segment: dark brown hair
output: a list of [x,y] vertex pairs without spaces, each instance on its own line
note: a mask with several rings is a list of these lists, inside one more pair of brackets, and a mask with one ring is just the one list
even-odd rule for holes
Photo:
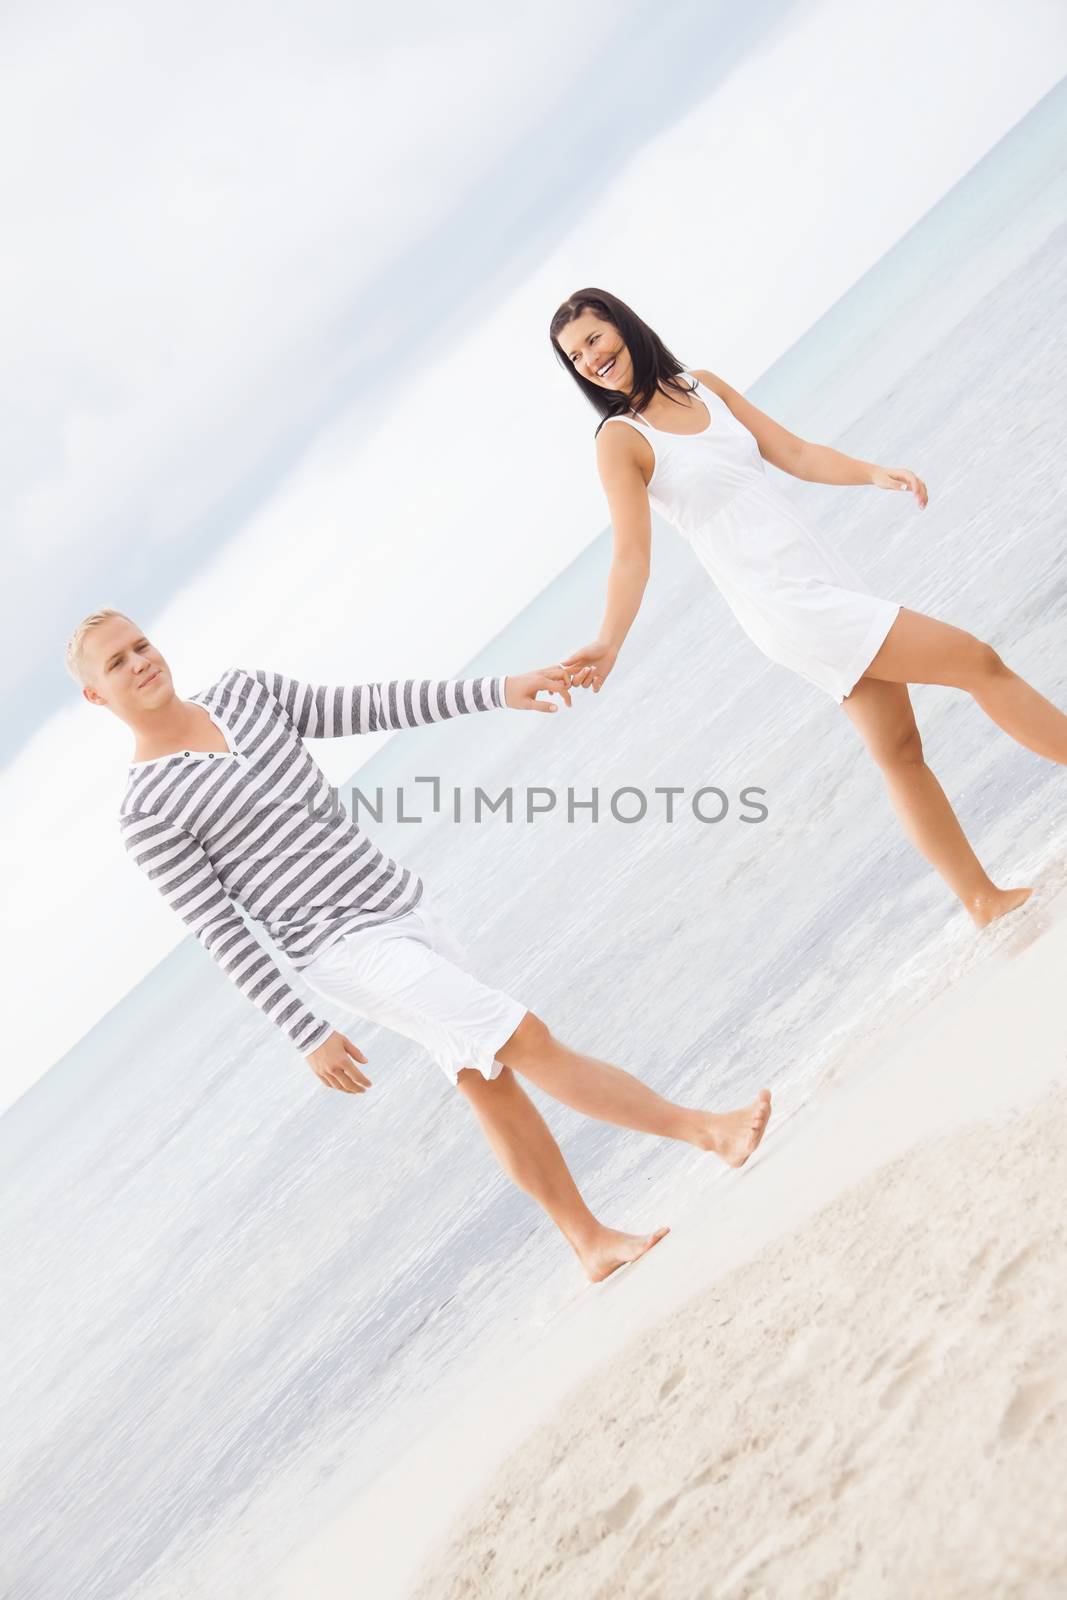
[[[557,309],[550,322],[550,339],[557,357],[603,419],[631,410],[642,412],[658,391],[685,393],[687,388],[677,382],[678,375],[685,371],[683,364],[670,352],[656,333],[627,305],[609,292],[594,288],[585,288],[574,293]],[[634,387],[631,393],[625,394],[605,389],[585,379],[560,345],[558,336],[566,326],[586,311],[615,326],[626,344],[631,361]]]

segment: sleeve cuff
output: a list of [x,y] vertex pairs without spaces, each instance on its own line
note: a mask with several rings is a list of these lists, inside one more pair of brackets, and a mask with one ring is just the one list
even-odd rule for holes
[[311,1044],[300,1046],[301,1054],[306,1058],[312,1053],[335,1031],[332,1024],[328,1023],[322,1023]]

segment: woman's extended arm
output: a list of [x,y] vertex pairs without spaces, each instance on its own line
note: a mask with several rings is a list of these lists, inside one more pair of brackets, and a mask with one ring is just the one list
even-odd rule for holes
[[561,663],[578,687],[591,686],[597,693],[612,668],[641,604],[650,572],[651,522],[647,483],[655,464],[651,447],[643,437],[626,425],[603,426],[597,438],[597,465],[608,501],[614,541],[604,617],[597,639]]
[[852,457],[829,446],[811,443],[794,434],[755,407],[742,395],[714,373],[694,369],[694,375],[721,398],[737,419],[753,435],[762,456],[773,465],[803,481],[845,486],[871,485],[894,490],[906,489],[914,493],[920,506],[926,506],[929,494],[923,481],[909,469],[889,469]]

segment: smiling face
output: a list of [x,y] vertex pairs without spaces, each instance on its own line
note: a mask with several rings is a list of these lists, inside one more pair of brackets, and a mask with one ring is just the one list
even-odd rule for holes
[[584,310],[557,335],[558,346],[581,378],[606,390],[628,394],[633,388],[633,372],[630,354],[618,328],[591,310]]
[[127,723],[134,724],[146,712],[158,710],[176,697],[168,665],[159,651],[131,620],[116,615],[87,630],[79,652],[84,697],[92,703],[106,706]]

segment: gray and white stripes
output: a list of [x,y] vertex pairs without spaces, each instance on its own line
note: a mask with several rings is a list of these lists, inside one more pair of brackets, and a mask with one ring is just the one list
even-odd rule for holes
[[318,1047],[333,1027],[315,1015],[289,985],[273,957],[248,928],[239,911],[263,928],[298,971],[341,935],[397,917],[416,905],[424,888],[418,876],[383,854],[353,822],[329,804],[329,784],[301,740],[405,728],[504,706],[505,679],[414,680],[332,687],[311,685],[274,673],[233,669],[191,700],[204,706],[225,733],[230,752],[181,752],[132,766],[119,817],[124,843],[134,859],[236,985],[284,1030],[304,1055]]
[[308,685],[277,674],[257,674],[304,737],[324,737],[398,729],[429,723],[467,712],[493,709],[498,703],[490,698],[494,684],[503,684],[503,679],[439,680],[400,680],[387,683],[329,687]]

